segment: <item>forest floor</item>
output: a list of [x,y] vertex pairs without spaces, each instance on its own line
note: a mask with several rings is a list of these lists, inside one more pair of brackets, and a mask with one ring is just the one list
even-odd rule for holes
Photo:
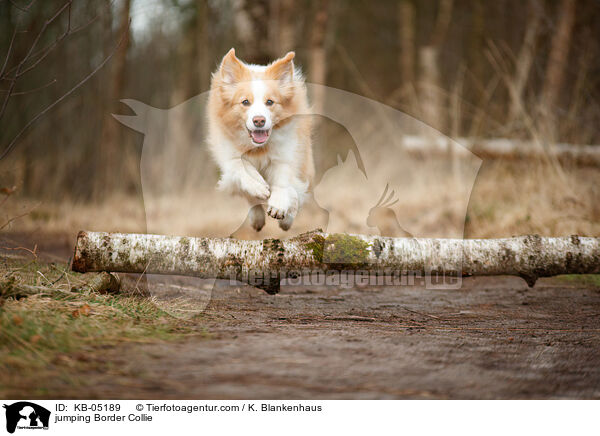
[[73,284],[86,282],[88,276],[64,272],[76,235],[62,233],[36,237],[39,257],[17,247],[32,248],[34,241],[26,234],[2,234],[0,240],[0,278],[15,277],[22,282],[56,287],[57,293],[18,299],[4,298],[0,310],[0,397],[11,398],[334,399],[417,398],[493,399],[550,398],[600,398],[600,276],[564,276],[541,280],[530,290],[522,279],[511,277],[466,278],[460,290],[429,290],[420,285],[397,287],[373,286],[345,288],[317,287],[285,287],[275,297],[248,286],[217,283],[202,314],[187,319],[173,318],[147,297],[133,294],[140,283],[133,277],[124,279],[124,294],[114,295],[70,291]]

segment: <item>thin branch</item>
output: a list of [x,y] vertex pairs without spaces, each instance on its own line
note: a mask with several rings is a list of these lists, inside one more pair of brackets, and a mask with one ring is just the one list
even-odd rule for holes
[[12,222],[29,214],[42,203],[38,203],[37,205],[32,208],[28,211],[22,214],[16,216],[9,219],[1,226],[0,225],[0,230],[4,229],[6,227]]
[[18,188],[15,186],[11,187],[13,188],[9,188],[5,187],[0,189],[0,193],[4,194],[5,196],[5,198],[1,201],[0,202],[0,206],[4,205],[4,204],[16,190]]
[[37,273],[46,281],[48,285],[51,285],[52,283],[42,272],[38,270]]
[[121,37],[113,52],[108,55],[100,64],[78,83],[58,99],[48,106],[29,121],[16,135],[0,155],[0,160],[7,156],[14,146],[17,141],[29,128],[33,124],[50,110],[77,90],[101,69],[102,69],[107,62],[112,58],[126,38],[129,31],[130,21],[125,32]]
[[0,81],[4,75],[5,70],[8,63],[8,61],[11,56],[13,47],[17,32],[18,27],[16,26],[15,26],[7,52],[4,63],[1,70],[0,71]]
[[141,274],[139,276],[137,280],[134,288],[137,292],[141,293],[141,291],[138,286],[141,280],[146,273],[147,269],[150,264],[150,262],[148,262],[148,263]]
[[[64,270],[63,270],[61,275],[55,280],[51,283],[51,286],[53,286],[61,280],[66,275],[68,270],[69,270],[69,266],[71,263],[71,261],[72,257],[69,257],[69,258],[66,265]],[[61,271],[59,269],[52,265],[51,265],[53,268],[59,271]]]
[[399,306],[403,309],[409,312],[420,315],[429,317],[435,319],[440,319],[439,317],[429,314],[421,312],[416,311],[408,308],[404,306]]
[[14,7],[23,12],[28,12],[30,8],[36,0],[32,0],[28,5],[24,7],[19,5],[13,0],[9,0],[9,1]]
[[[38,58],[35,62],[26,68],[15,74],[16,79],[17,78],[22,76],[37,66],[41,61],[45,59],[59,43],[68,36],[70,35],[71,19],[71,6],[69,3],[68,12],[68,25],[66,30],[51,44],[46,48],[42,49],[43,55]],[[29,61],[29,58],[26,59]],[[32,57],[32,55],[28,57]]]
[[[34,53],[30,57],[35,60],[33,65],[27,66],[25,70],[22,71],[22,75],[29,71],[31,67],[36,65],[55,49],[58,44],[67,37],[73,35],[82,30],[90,25],[98,19],[99,15],[96,15],[91,19],[87,22],[81,25],[70,30],[67,34],[63,34],[50,44]],[[14,66],[5,73],[9,74],[13,72],[17,69],[18,65]],[[8,80],[8,78],[3,79],[0,75],[0,80]],[[40,58],[36,58],[41,54],[43,56]]]
[[52,85],[57,82],[57,79],[53,79],[52,81],[48,83],[37,88],[25,91],[15,92],[12,93],[12,96],[17,96],[29,94],[43,89],[48,87]]
[[[56,20],[65,10],[71,6],[72,0],[70,0],[57,10],[57,12],[52,17],[45,21],[41,29],[38,33],[27,53],[18,64],[15,72],[13,78],[16,79],[21,76],[21,70],[25,64],[30,58],[41,37],[45,32],[48,26]],[[0,120],[4,114],[9,101],[12,95],[12,92],[16,83],[14,79],[11,83],[0,110]]]
[[33,250],[30,249],[25,247],[13,247],[1,246],[0,249],[9,250],[21,250],[29,252],[31,254],[37,259],[37,257],[38,257],[36,252],[37,248],[37,245],[35,245]]
[[48,26],[54,22],[66,9],[70,7],[72,0],[69,0],[60,8],[57,11],[53,16],[45,21],[41,29],[38,33],[34,41],[29,50],[25,56],[20,63],[20,65],[24,64],[28,60],[39,41],[41,37],[45,32]]

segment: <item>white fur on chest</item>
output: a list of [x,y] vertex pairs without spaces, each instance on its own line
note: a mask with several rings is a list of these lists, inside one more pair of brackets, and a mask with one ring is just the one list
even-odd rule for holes
[[299,148],[299,140],[297,132],[297,126],[295,122],[291,121],[281,128],[274,129],[267,145],[267,152],[262,154],[246,153],[242,153],[238,147],[221,131],[220,127],[212,130],[210,139],[209,139],[213,154],[218,165],[222,168],[227,166],[227,161],[242,158],[250,163],[264,176],[269,177],[269,169],[273,163],[285,163],[297,169],[299,160],[298,154]]
[[259,155],[245,154],[244,158],[250,161],[261,173],[267,170],[272,163],[286,163],[295,167],[298,160],[297,155],[299,147],[299,139],[297,133],[297,129],[294,122],[292,121],[280,129],[274,129],[268,145],[268,150],[266,153]]

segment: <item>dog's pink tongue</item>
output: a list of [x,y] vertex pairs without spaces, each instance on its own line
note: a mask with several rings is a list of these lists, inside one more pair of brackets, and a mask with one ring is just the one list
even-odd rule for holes
[[265,130],[258,130],[256,131],[252,131],[251,134],[253,140],[257,143],[264,143],[268,138],[268,132]]

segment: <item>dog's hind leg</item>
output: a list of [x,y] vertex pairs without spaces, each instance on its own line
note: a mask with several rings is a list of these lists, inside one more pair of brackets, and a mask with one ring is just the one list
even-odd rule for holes
[[265,213],[262,204],[256,204],[250,208],[249,214],[249,218],[251,226],[258,232],[264,227],[265,223]]
[[286,231],[290,229],[295,218],[295,216],[291,214],[287,214],[284,219],[279,220],[279,226],[282,230]]

